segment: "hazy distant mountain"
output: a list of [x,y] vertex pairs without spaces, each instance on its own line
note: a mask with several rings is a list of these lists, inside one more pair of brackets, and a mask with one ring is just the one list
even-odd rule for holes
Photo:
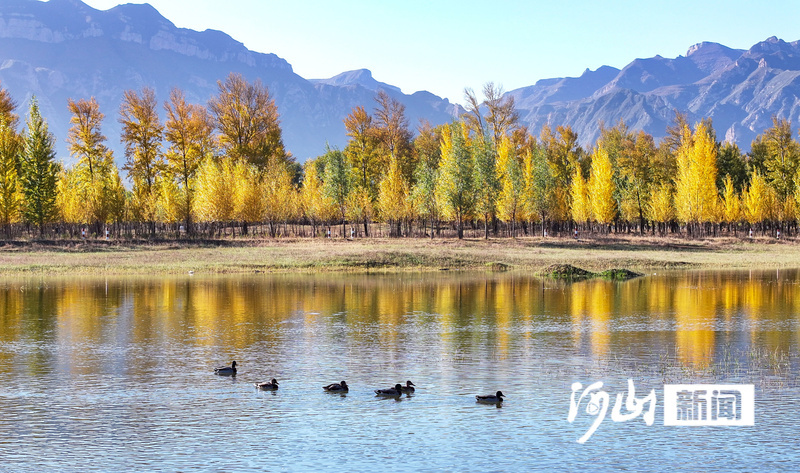
[[400,93],[401,91],[398,87],[381,82],[374,79],[371,72],[367,69],[359,69],[357,70],[344,72],[328,79],[313,79],[309,81],[315,84],[353,88],[362,87],[368,90],[373,91],[383,90],[387,92],[391,91]]
[[[178,28],[149,5],[122,5],[104,12],[94,9],[77,0],[1,0],[0,5],[0,85],[8,89],[20,105],[20,115],[25,115],[29,96],[37,95],[43,112],[58,139],[59,155],[66,158],[66,137],[69,126],[67,99],[96,97],[106,115],[104,132],[120,163],[123,159],[119,139],[118,108],[124,90],[151,86],[163,102],[173,85],[182,88],[192,102],[204,103],[217,92],[217,81],[236,71],[252,81],[258,78],[269,87],[279,107],[286,146],[300,161],[323,153],[326,143],[343,148],[346,140],[342,119],[358,104],[372,111],[376,91],[383,90],[404,103],[411,128],[424,118],[434,124],[449,122],[464,109],[426,91],[405,95],[397,87],[375,80],[368,69],[345,72],[328,79],[307,80],[294,73],[290,64],[276,55],[252,52],[223,32],[211,30],[200,32]],[[536,134],[544,124],[573,126],[584,146],[593,144],[599,133],[599,122],[610,126],[622,119],[633,129],[643,129],[660,139],[677,111],[688,113],[691,121],[711,116],[719,138],[735,142],[747,150],[753,138],[771,125],[771,116],[790,118],[800,127],[800,44],[769,38],[746,51],[733,49],[714,43],[700,43],[690,48],[685,56],[671,59],[659,56],[635,60],[622,69],[605,66],[577,77],[539,80],[535,85],[507,92],[515,98],[522,120]]]
[[250,51],[226,34],[212,30],[201,32],[178,28],[149,5],[122,5],[106,11],[95,10],[78,0],[51,0],[46,3],[34,0],[1,0],[0,5],[0,85],[8,89],[20,105],[18,114],[25,115],[29,96],[36,95],[45,116],[58,139],[59,155],[66,158],[66,139],[69,122],[67,99],[96,97],[106,117],[102,128],[120,163],[123,159],[119,137],[118,111],[123,91],[148,86],[155,88],[159,100],[164,101],[173,85],[184,89],[189,100],[203,104],[217,92],[217,82],[232,72],[240,73],[250,80],[261,79],[273,95],[278,106],[287,147],[299,160],[323,154],[326,143],[341,147],[347,142],[342,120],[357,104],[373,110],[375,91],[380,88],[405,104],[410,125],[415,128],[421,117],[437,124],[447,122],[461,109],[445,100],[423,91],[407,96],[396,87],[376,82],[366,69],[343,74],[327,80],[309,81],[294,73],[290,64],[275,55]]
[[584,146],[593,144],[599,134],[598,122],[611,127],[621,119],[634,129],[643,129],[658,138],[663,137],[677,110],[688,114],[691,121],[711,117],[719,139],[737,143],[747,151],[754,137],[772,125],[772,115],[793,120],[795,126],[800,126],[800,42],[788,43],[773,37],[745,51],[733,49],[714,43],[701,43],[691,47],[685,56],[669,59],[660,56],[635,60],[621,70],[605,66],[595,71],[586,71],[581,77],[543,80],[533,85],[508,92],[516,101],[522,118],[536,133],[544,124],[573,126]]

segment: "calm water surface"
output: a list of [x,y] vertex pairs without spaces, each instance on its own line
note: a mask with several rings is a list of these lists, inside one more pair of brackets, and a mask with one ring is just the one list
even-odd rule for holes
[[[83,279],[0,279],[0,471],[234,471],[264,469],[280,471],[398,469],[433,471],[627,470],[634,471],[797,471],[800,467],[800,274],[796,271],[690,272],[655,274],[624,283],[593,281],[568,284],[511,274],[359,275]],[[680,383],[754,383],[756,419],[753,427],[664,427],[662,385]],[[612,398],[627,389],[627,379],[634,380],[638,395],[654,389],[659,400],[654,424],[648,427],[641,418],[616,424],[608,417],[586,444],[576,443],[594,419],[583,412],[574,423],[567,422],[572,383],[603,381]],[[415,395],[397,400],[376,398],[372,390],[410,379],[419,386]],[[473,396],[501,389],[508,397],[501,408],[476,404]],[[345,379],[352,388],[347,396],[325,394],[320,386]],[[215,376],[212,368],[237,360],[239,371],[235,378]],[[282,384],[277,392],[258,392],[251,383],[275,378]]]

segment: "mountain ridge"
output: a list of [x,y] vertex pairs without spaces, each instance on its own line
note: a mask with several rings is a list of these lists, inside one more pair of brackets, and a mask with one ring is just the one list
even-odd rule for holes
[[[69,128],[68,99],[96,97],[106,118],[102,128],[119,163],[124,160],[119,138],[118,110],[124,90],[153,87],[163,103],[172,87],[181,87],[190,101],[205,104],[217,91],[217,83],[233,71],[250,80],[259,79],[268,87],[278,107],[287,148],[300,160],[323,154],[326,145],[344,147],[347,139],[342,121],[356,105],[372,109],[375,93],[381,89],[404,104],[411,128],[423,119],[435,125],[448,122],[463,113],[461,106],[424,90],[405,95],[399,87],[376,80],[368,68],[346,71],[326,79],[306,79],[296,74],[288,61],[274,54],[252,51],[226,33],[210,29],[201,32],[177,27],[149,4],[126,4],[99,11],[78,0],[4,0],[0,5],[0,83],[20,103],[19,114],[24,116],[26,102],[35,94],[57,140],[59,157],[67,158],[65,139]],[[788,42],[771,36],[745,50],[731,48],[711,41],[690,46],[684,56],[639,58],[619,69],[608,65],[585,71],[578,77],[539,79],[533,85],[508,91],[505,96],[514,98],[523,124],[535,135],[545,126],[569,125],[578,133],[581,146],[592,147],[599,135],[600,124],[613,125],[623,119],[632,130],[643,130],[660,139],[677,111],[688,115],[690,121],[712,118],[719,139],[734,142],[746,151],[755,136],[771,126],[772,115],[800,123],[800,41]]]
[[[118,163],[124,162],[123,148],[119,141],[120,126],[117,122],[119,106],[124,90],[153,87],[160,102],[166,100],[172,87],[183,88],[189,101],[205,104],[217,91],[217,81],[224,81],[230,72],[241,74],[250,81],[260,79],[269,89],[278,107],[286,146],[300,161],[323,153],[327,145],[343,147],[347,143],[343,120],[356,105],[371,106],[376,90],[364,83],[333,85],[306,80],[295,73],[288,62],[274,54],[251,51],[227,34],[216,30],[196,31],[177,27],[148,4],[119,5],[108,10],[97,10],[78,0],[52,0],[46,3],[35,0],[4,0],[0,5],[0,85],[7,89],[20,105],[18,113],[24,116],[26,103],[36,94],[43,114],[57,138],[59,157],[69,161],[65,139],[70,125],[66,100],[93,97],[97,99],[105,116],[103,131]],[[460,107],[432,94],[403,94],[399,88],[372,80],[377,86],[405,104],[409,121],[413,127],[421,118],[436,124],[447,122],[460,113]]]
[[[745,50],[735,49],[713,42],[698,43],[690,47],[685,55],[674,58],[655,57],[636,59],[621,69],[602,67],[595,71],[587,71],[578,78],[553,79],[510,91],[507,95],[515,98],[523,121],[535,131],[545,125],[569,125],[577,132],[582,146],[591,146],[600,135],[599,123],[611,125],[623,120],[633,129],[642,129],[658,139],[662,138],[676,111],[687,114],[691,122],[710,117],[721,140],[737,143],[743,150],[749,150],[752,139],[771,126],[773,115],[800,123],[800,41],[786,42],[773,36]],[[562,101],[554,88],[581,85],[580,94]],[[585,76],[599,76],[602,71],[609,80],[593,89],[587,86]]]

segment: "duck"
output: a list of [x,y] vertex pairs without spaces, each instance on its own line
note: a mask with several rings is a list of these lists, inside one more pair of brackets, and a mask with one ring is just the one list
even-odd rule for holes
[[236,366],[237,365],[236,361],[232,361],[230,368],[227,366],[215,368],[214,372],[218,375],[235,376],[237,371]]
[[403,393],[401,384],[397,384],[392,388],[375,390],[376,396],[393,397],[400,397]]
[[502,403],[504,395],[501,391],[497,391],[496,394],[484,395],[475,395],[477,402],[482,403],[486,403],[497,404]]
[[349,387],[344,380],[339,383],[333,383],[323,387],[324,390],[328,392],[349,392]]
[[267,382],[258,383],[254,383],[254,386],[262,390],[277,390],[279,386],[277,380],[273,378],[271,381]]
[[408,379],[405,386],[401,386],[401,390],[402,392],[407,394],[411,394],[415,392],[414,383],[409,380]]

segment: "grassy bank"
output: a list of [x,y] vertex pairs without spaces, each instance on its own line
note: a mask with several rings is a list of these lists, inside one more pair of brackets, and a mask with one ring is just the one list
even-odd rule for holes
[[531,238],[475,240],[379,239],[347,240],[291,239],[258,241],[146,242],[11,242],[0,245],[0,274],[133,274],[232,273],[273,272],[487,270],[507,269],[537,272],[552,264],[565,263],[595,271],[617,268],[639,269],[750,268],[800,267],[800,243],[770,239],[745,240],[729,238],[698,240],[639,237],[599,237],[576,240]]

